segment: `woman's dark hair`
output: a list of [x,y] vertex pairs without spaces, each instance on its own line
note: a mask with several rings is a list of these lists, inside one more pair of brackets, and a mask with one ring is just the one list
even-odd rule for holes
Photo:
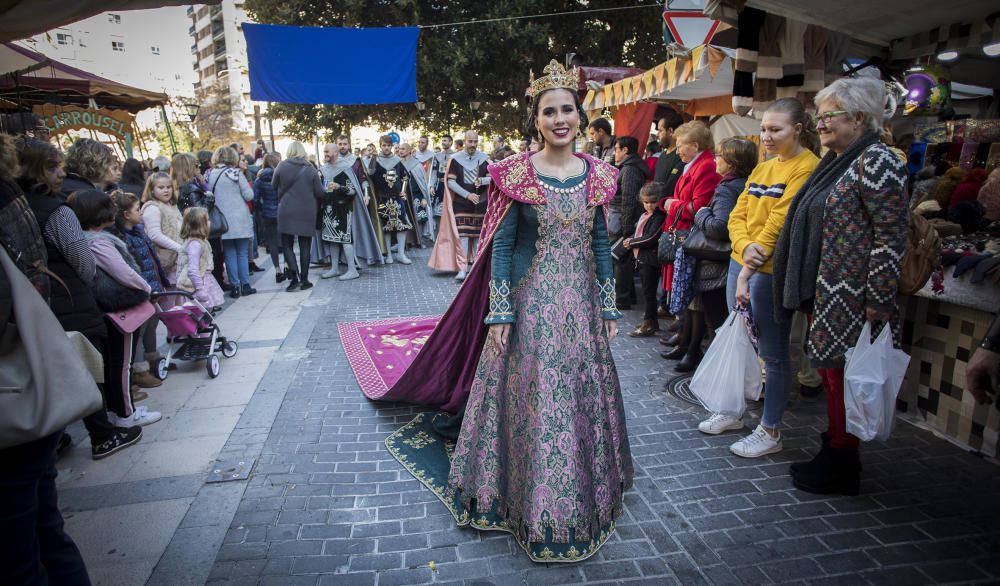
[[87,189],[72,192],[67,199],[67,203],[79,219],[82,228],[87,229],[98,227],[115,220],[117,208],[111,197],[102,191],[91,189]]
[[121,183],[129,185],[142,185],[145,181],[145,174],[142,164],[137,160],[133,158],[127,158],[122,168],[122,172]]
[[[538,94],[533,98],[530,111],[524,127],[526,136],[535,138],[542,142],[536,123],[538,115],[538,108],[542,96],[549,92],[558,90],[562,88],[553,88],[544,91]],[[578,93],[568,90],[561,91],[567,91],[573,95],[575,104],[580,118],[580,124],[579,128],[581,131],[589,127],[589,119],[582,107],[582,103]]]
[[280,161],[280,156],[277,152],[272,152],[266,154],[263,160],[263,168],[276,168]]
[[818,156],[820,153],[821,145],[814,119],[806,112],[804,107],[800,101],[794,98],[781,98],[771,103],[766,110],[768,112],[778,112],[787,114],[791,120],[792,124],[802,124],[802,130],[799,137],[800,144],[806,149],[811,151]]
[[733,170],[733,177],[748,177],[756,166],[758,161],[758,152],[756,144],[749,140],[737,137],[734,137],[723,140],[718,146],[717,151],[717,156],[721,157]]
[[658,141],[654,140],[648,143],[645,150],[652,154],[655,154],[661,151],[660,145]]
[[46,167],[58,164],[63,161],[63,154],[49,142],[31,138],[25,138],[17,140],[18,152],[18,157],[20,165],[20,178],[27,184],[29,190],[38,190],[42,193],[49,194],[49,187],[45,178]]

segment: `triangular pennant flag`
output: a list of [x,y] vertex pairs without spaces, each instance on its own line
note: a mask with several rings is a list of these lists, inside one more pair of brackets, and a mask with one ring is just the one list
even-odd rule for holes
[[654,83],[654,73],[651,69],[642,75],[643,82],[645,87],[645,95],[648,96],[653,93]]
[[[713,81],[726,59],[727,55],[721,50],[715,47],[709,46],[707,53],[709,73]],[[730,65],[732,68],[733,64],[730,59]]]

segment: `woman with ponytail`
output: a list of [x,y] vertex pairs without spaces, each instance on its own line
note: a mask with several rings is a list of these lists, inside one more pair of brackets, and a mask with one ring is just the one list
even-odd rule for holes
[[[764,406],[761,422],[750,435],[732,444],[729,449],[738,456],[753,458],[777,452],[782,449],[780,426],[791,388],[791,364],[789,348],[790,324],[777,322],[773,294],[773,272],[771,259],[791,201],[818,163],[819,140],[814,124],[798,99],[784,98],[773,102],[764,113],[761,124],[761,144],[771,158],[753,169],[729,219],[728,226],[732,247],[726,295],[728,305],[732,308],[738,303],[750,310],[759,332],[759,355],[765,363],[766,375]],[[716,413],[698,425],[702,432],[712,434],[744,428],[742,418]]]
[[821,450],[811,462],[792,464],[793,483],[797,488],[812,493],[857,495],[860,482],[859,438],[847,432],[844,399],[844,354],[858,339],[867,320],[874,334],[890,327],[897,347],[899,326],[897,288],[908,231],[905,163],[879,140],[883,117],[894,110],[892,104],[887,108],[884,82],[873,77],[841,78],[818,93],[815,100],[820,139],[828,151],[790,205],[775,251],[774,301],[779,319],[787,323],[796,309],[810,315],[811,323],[807,345],[808,357],[821,376],[827,396],[828,428],[821,436]]

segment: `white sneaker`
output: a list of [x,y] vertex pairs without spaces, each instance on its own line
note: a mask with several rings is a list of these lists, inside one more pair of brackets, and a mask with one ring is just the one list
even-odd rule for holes
[[460,282],[464,281],[467,275],[467,271],[463,269],[456,275],[455,280],[459,282]]
[[352,271],[346,272],[338,277],[338,281],[344,281],[356,279],[360,277],[360,276],[356,269]]
[[716,435],[726,431],[743,429],[744,425],[742,418],[739,418],[719,413],[714,413],[707,419],[699,423],[698,427],[699,431],[707,434]]
[[773,437],[759,424],[754,431],[749,435],[741,439],[730,446],[731,452],[739,456],[747,458],[755,458],[778,452],[782,450],[782,446],[780,432],[777,438]]
[[393,264],[394,262],[391,252],[384,256],[384,263],[388,265],[389,264]]
[[108,412],[109,420],[118,427],[145,426],[159,421],[162,417],[160,412],[152,411],[148,410],[144,405],[136,408],[131,416],[127,417],[119,417],[113,412]]
[[325,279],[333,278],[339,276],[339,267],[334,266],[334,267],[322,274],[320,278]]
[[412,261],[404,254],[406,253],[397,253],[397,261],[404,265],[408,265],[412,264]]

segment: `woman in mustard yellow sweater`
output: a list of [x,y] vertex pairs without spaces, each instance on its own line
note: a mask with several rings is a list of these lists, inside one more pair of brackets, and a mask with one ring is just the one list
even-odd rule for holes
[[[731,308],[738,302],[749,307],[759,330],[759,353],[765,363],[766,377],[764,407],[761,422],[751,434],[730,446],[731,452],[744,457],[758,457],[780,451],[782,447],[779,427],[790,390],[789,324],[776,322],[772,291],[773,280],[771,257],[791,201],[818,163],[819,140],[814,124],[798,100],[787,98],[774,102],[763,115],[761,126],[761,144],[771,158],[753,169],[730,217],[728,227],[733,249],[727,286],[727,301]],[[744,428],[742,417],[716,413],[698,425],[702,432],[712,434]]]

